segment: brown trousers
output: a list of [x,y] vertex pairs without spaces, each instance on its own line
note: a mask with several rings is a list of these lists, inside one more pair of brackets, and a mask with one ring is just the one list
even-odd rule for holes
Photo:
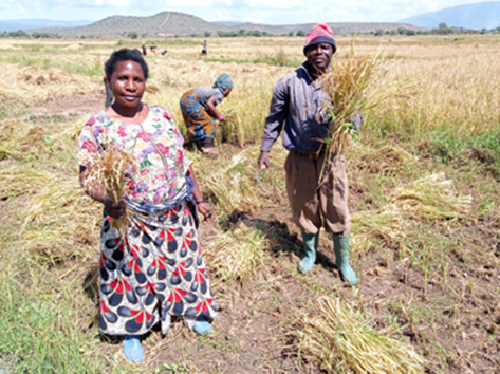
[[321,155],[316,159],[307,155],[294,152],[290,152],[285,163],[286,185],[294,221],[303,232],[316,235],[322,225],[322,221],[328,233],[341,233],[348,236],[351,226],[351,219],[348,206],[348,180],[346,170],[346,160],[345,155],[341,155],[336,165],[332,163],[329,171],[322,176],[323,182],[320,187],[318,182],[325,155]]

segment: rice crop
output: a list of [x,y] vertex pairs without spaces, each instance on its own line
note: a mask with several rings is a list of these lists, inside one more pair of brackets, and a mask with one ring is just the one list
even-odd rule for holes
[[254,273],[257,268],[263,265],[267,257],[265,250],[270,247],[270,242],[266,237],[266,233],[259,230],[255,227],[244,223],[240,223],[229,231],[219,234],[209,241],[207,246],[204,250],[204,259],[213,271],[210,272],[223,279],[238,279],[243,280]]
[[318,299],[311,314],[302,316],[302,327],[297,333],[300,343],[300,354],[317,365],[328,373],[368,373],[377,374],[382,373],[417,374],[424,373],[424,359],[417,354],[410,345],[394,339],[383,333],[376,333],[372,327],[361,321],[359,316],[355,312],[340,304],[340,299],[324,296]]

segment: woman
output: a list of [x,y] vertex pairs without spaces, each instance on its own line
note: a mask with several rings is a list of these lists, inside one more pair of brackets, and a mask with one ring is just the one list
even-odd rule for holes
[[[191,165],[183,150],[183,139],[167,109],[142,103],[148,72],[147,64],[139,51],[125,49],[114,52],[106,63],[105,69],[114,98],[114,104],[105,111],[99,112],[88,121],[79,138],[78,160],[80,167],[80,181],[92,198],[104,204],[104,215],[102,223],[100,247],[100,331],[107,334],[123,336],[125,357],[132,363],[142,363],[143,355],[140,339],[159,320],[164,334],[169,328],[172,316],[181,316],[190,328],[201,334],[211,333],[211,328],[206,319],[213,319],[216,314],[215,304],[198,243],[197,230],[198,220],[196,207],[204,216],[211,210],[199,191]],[[140,169],[130,177],[129,192],[119,204],[111,202],[102,186],[85,186],[85,171],[92,157],[99,153],[110,143],[134,153]],[[125,235],[113,228],[109,221],[123,217],[127,209],[130,222],[127,226]]]
[[213,88],[197,88],[190,90],[183,94],[180,103],[181,109],[190,140],[195,143],[199,150],[205,153],[219,154],[212,146],[212,141],[215,131],[215,118],[223,122],[227,119],[218,112],[216,108],[222,101],[226,97],[230,94],[233,88],[233,82],[230,76],[224,73],[217,78]]

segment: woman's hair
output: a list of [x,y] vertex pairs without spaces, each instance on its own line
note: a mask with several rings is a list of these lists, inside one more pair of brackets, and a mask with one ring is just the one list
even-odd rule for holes
[[140,51],[133,49],[122,49],[113,52],[110,57],[105,64],[105,73],[110,80],[115,69],[116,65],[119,61],[134,61],[140,64],[142,68],[145,80],[149,79],[148,78],[148,66]]

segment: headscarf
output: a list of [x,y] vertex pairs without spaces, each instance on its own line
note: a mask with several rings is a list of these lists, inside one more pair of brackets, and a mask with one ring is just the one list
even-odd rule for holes
[[309,46],[315,45],[321,43],[330,43],[333,47],[333,54],[336,50],[336,44],[333,33],[332,29],[325,23],[319,23],[314,26],[312,30],[307,36],[304,44],[303,51],[304,56],[307,56],[307,50]]
[[233,89],[233,81],[231,77],[226,73],[222,73],[216,80],[213,87],[214,89],[218,88],[224,95],[224,89]]

